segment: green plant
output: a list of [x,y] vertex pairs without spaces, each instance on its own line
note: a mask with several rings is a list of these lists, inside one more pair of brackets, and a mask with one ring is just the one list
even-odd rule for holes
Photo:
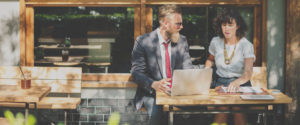
[[18,112],[15,117],[14,114],[9,110],[5,110],[4,113],[5,118],[9,121],[10,125],[35,125],[36,123],[36,119],[34,115],[30,114],[28,116],[27,122],[26,122],[23,114],[19,112]]
[[[113,112],[109,118],[108,121],[108,125],[119,125],[120,119],[120,114],[117,112]],[[126,123],[124,124],[122,125],[130,125]]]

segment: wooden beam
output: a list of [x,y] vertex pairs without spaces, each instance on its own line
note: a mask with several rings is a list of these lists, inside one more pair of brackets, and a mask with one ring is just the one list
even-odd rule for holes
[[25,50],[26,46],[25,48],[26,44],[25,42],[26,38],[26,33],[25,35],[26,28],[25,17],[26,19],[25,13],[26,9],[25,8],[25,0],[20,0],[19,5],[19,10],[20,8],[19,13],[20,13],[19,15],[20,27],[19,32],[20,30],[20,42],[19,40],[20,46],[20,64],[21,66],[25,66],[26,62]]
[[138,0],[27,0],[26,3],[26,5],[31,6],[48,6],[63,7],[80,6],[130,6],[139,5],[140,3],[140,1]]
[[26,7],[25,15],[26,15],[26,31],[25,35],[26,33],[25,45],[26,43],[25,48],[26,46],[25,51],[25,55],[26,61],[25,65],[28,66],[33,66],[34,64],[34,8],[32,7]]
[[240,4],[247,5],[257,5],[261,4],[261,0],[229,0],[183,0],[185,1],[181,0],[147,0],[146,4],[149,5],[156,5],[167,4],[171,4],[188,5],[242,5]]
[[[116,5],[128,5],[141,4],[139,3],[143,1],[137,0],[26,0],[26,5],[37,6],[79,6],[77,5],[84,6],[89,6]],[[191,5],[238,5],[242,4],[249,5],[256,5],[261,4],[261,0],[251,0],[247,1],[243,0],[183,0],[185,1],[179,0],[147,0],[145,4],[150,5],[172,4]]]

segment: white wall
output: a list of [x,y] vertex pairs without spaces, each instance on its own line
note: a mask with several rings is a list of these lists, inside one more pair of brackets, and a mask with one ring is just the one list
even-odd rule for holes
[[19,43],[19,1],[17,0],[0,0],[0,65],[18,65],[19,63],[20,58],[19,54],[20,50]]

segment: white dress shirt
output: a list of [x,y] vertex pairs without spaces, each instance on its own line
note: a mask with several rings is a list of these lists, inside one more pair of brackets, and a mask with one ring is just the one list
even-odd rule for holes
[[[167,78],[166,69],[165,53],[165,47],[163,43],[166,42],[163,37],[160,33],[160,28],[157,28],[156,30],[158,35],[160,48],[161,55],[162,59],[161,58],[162,64],[163,74],[163,78]],[[170,67],[171,65],[171,42],[168,42],[168,49],[169,55],[170,57],[169,56],[170,62]]]

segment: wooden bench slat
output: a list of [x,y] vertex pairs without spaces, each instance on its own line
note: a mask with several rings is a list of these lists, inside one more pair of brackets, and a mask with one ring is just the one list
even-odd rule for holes
[[25,103],[12,103],[4,102],[0,102],[0,107],[17,107],[22,108],[26,106]]
[[79,67],[22,67],[22,69],[24,73],[29,72],[31,72],[31,78],[34,79],[39,79],[41,80],[46,79],[44,80],[51,79],[57,79],[74,80],[81,80],[82,74],[82,69]]
[[82,88],[135,88],[138,86],[134,83],[109,83],[105,84],[107,83],[95,82],[97,83],[93,82],[92,83],[90,82],[83,81],[82,84]]
[[108,74],[102,73],[94,74],[96,73],[90,74],[87,73],[83,75],[82,78],[83,81],[114,81],[125,82],[132,81],[131,74],[129,73],[116,73]]
[[81,100],[81,98],[73,98],[57,97],[47,97],[43,98],[37,105],[37,108],[40,109],[76,109],[79,104],[80,104]]
[[52,79],[54,80],[31,80],[31,85],[34,86],[50,86],[51,88],[51,92],[54,93],[80,93],[81,91],[81,81],[79,80],[58,80]]

